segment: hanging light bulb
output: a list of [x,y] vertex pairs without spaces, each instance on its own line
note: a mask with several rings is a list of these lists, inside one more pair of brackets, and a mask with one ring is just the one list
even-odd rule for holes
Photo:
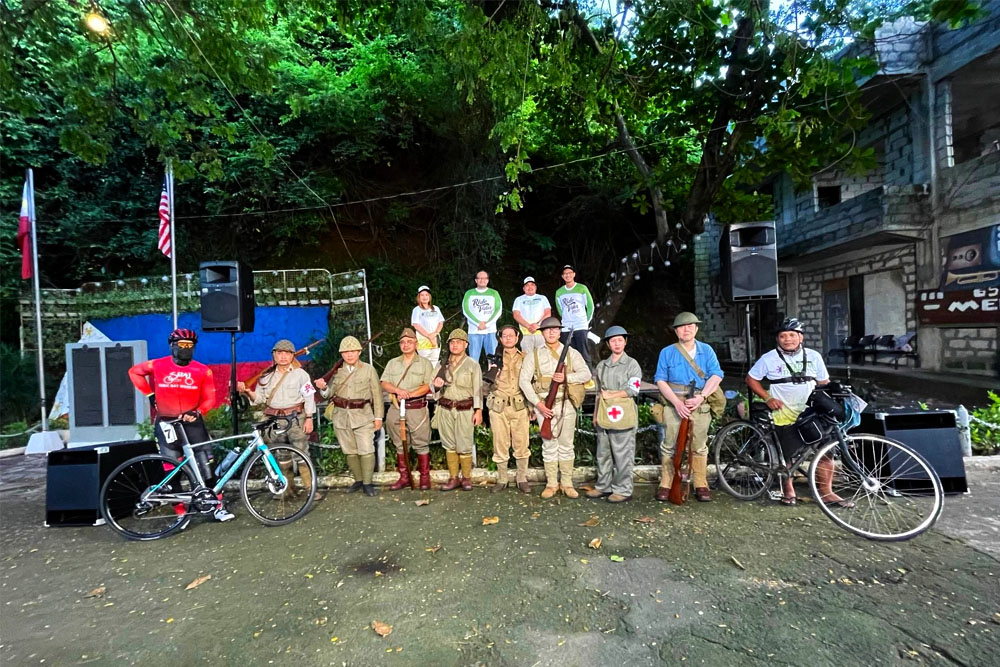
[[666,246],[673,246],[673,241],[672,239],[668,239],[666,244],[668,245]]
[[120,287],[125,285],[125,281],[120,279],[116,281],[116,285]]
[[680,250],[682,251],[687,249],[687,247],[688,247],[686,243],[682,243],[680,246]]
[[627,259],[626,257],[623,257],[621,260],[622,263],[626,263]]
[[167,282],[169,281],[169,277],[167,276],[162,276],[161,279],[162,282]]
[[146,278],[141,278],[140,283],[141,281],[141,284],[145,285],[148,283],[148,279]]
[[652,272],[654,269],[655,268],[651,265],[648,266],[648,271]]
[[632,255],[633,260],[638,258],[638,254],[639,253],[635,252]]
[[669,267],[671,263],[669,260],[665,260],[664,263],[664,267]]
[[88,29],[97,34],[104,36],[108,34],[110,30],[110,26],[105,16],[101,13],[96,5],[92,5],[91,10],[85,16],[85,23]]
[[675,228],[679,230],[680,228],[681,230],[682,226],[680,222],[679,222],[675,224]]
[[605,302],[606,307],[611,305],[611,303],[610,299]]
[[639,274],[636,274],[634,277],[635,280],[638,281],[642,278],[641,277]]
[[623,290],[619,289],[618,288],[617,293],[621,294],[623,292],[621,291]]
[[698,241],[702,238],[702,234],[698,234],[694,235],[694,241]]

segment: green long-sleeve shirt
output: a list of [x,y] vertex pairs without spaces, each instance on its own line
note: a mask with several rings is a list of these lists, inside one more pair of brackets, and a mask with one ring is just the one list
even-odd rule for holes
[[583,284],[575,283],[572,289],[564,285],[557,290],[555,295],[556,303],[562,322],[563,331],[588,329],[594,312],[594,303],[589,289]]
[[[482,289],[475,288],[467,291],[463,299],[463,312],[467,319],[469,333],[496,333],[496,323],[502,311],[502,301],[498,292],[490,288]],[[479,329],[479,322],[485,322],[487,326],[483,329]]]

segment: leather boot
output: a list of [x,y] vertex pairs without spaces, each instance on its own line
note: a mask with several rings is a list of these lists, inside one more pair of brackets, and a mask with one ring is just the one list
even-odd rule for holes
[[282,474],[286,479],[288,485],[285,494],[290,497],[298,495],[298,490],[295,484],[293,464],[292,461],[277,461]]
[[472,476],[473,464],[471,455],[460,455],[460,461],[462,473],[461,484],[463,491],[472,491]]
[[373,477],[375,465],[375,454],[367,454],[359,456],[362,469],[362,484],[363,492],[368,496],[373,498],[377,493],[373,484]]
[[506,489],[508,485],[508,464],[506,461],[501,463],[497,463],[497,480],[495,485],[491,488],[491,492],[500,492]]
[[399,479],[389,489],[395,491],[409,487],[411,482],[410,473],[408,467],[408,463],[405,459],[404,454],[401,452],[397,454],[397,469],[399,473]]
[[362,477],[362,470],[359,455],[353,454],[346,455],[348,466],[352,476],[355,480],[353,484],[347,489],[347,493],[353,493],[362,489],[363,484]]
[[553,497],[557,494],[559,489],[558,480],[559,465],[558,461],[543,462],[546,475],[546,486],[541,495],[541,499],[549,499]]
[[516,460],[517,469],[516,474],[516,481],[518,489],[523,493],[527,494],[531,493],[531,487],[527,480],[527,474],[529,459],[525,458]]
[[[308,493],[310,489],[314,484],[314,480],[310,471],[305,465],[300,467],[299,472],[305,492]],[[324,494],[319,489],[319,488],[317,483],[315,493],[313,499],[314,502],[320,501],[324,498]]]
[[708,487],[707,476],[707,462],[708,458],[707,454],[701,455],[690,454],[690,463],[691,473],[695,489],[695,497],[700,502],[710,502],[712,498]]
[[449,479],[447,483],[439,488],[442,491],[451,491],[460,487],[461,483],[459,479],[459,455],[453,451],[446,451],[446,456],[449,473]]
[[419,490],[428,490],[431,488],[430,473],[430,467],[429,454],[418,454],[418,464],[420,475]]
[[561,479],[560,484],[562,492],[570,499],[575,499],[579,497],[579,494],[573,486],[573,459],[569,459],[559,461],[559,467],[561,475]]

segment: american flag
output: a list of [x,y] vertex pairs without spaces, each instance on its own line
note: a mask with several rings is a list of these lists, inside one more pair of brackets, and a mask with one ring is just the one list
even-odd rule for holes
[[167,179],[165,176],[158,211],[160,223],[158,237],[158,248],[167,258],[172,257],[172,243],[170,221],[170,215],[171,203],[168,191]]

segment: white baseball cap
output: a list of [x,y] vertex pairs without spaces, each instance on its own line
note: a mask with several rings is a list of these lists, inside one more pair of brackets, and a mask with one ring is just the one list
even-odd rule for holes
[[425,285],[421,285],[417,290],[417,294],[426,290],[429,294],[431,291],[429,287]]
[[531,276],[526,276],[528,277],[525,277],[522,284],[526,284],[530,282],[535,283],[535,279]]

